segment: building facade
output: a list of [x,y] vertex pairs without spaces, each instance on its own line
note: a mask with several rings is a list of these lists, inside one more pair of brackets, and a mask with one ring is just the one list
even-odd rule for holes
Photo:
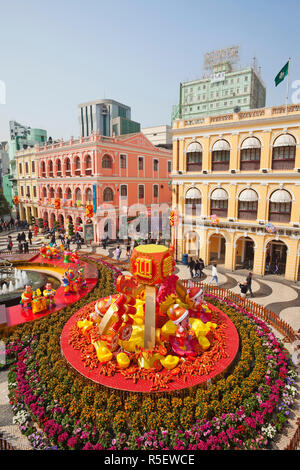
[[[104,232],[111,230],[115,235],[109,236],[115,239],[118,229],[122,230],[119,224],[121,214],[129,218],[135,215],[135,211],[130,208],[136,204],[141,204],[149,210],[152,204],[171,204],[171,188],[170,181],[172,154],[171,150],[161,149],[153,146],[142,133],[132,135],[110,138],[95,134],[90,137],[56,143],[37,148],[36,154],[38,173],[38,207],[39,217],[44,219],[51,228],[56,221],[66,228],[70,222],[84,231],[91,218],[86,213],[86,208],[89,204],[93,205],[93,215],[92,220],[94,241],[100,242]],[[55,208],[55,198],[60,200],[60,209]]]
[[38,186],[37,173],[38,175],[37,166],[37,155],[36,147],[29,147],[29,148],[20,150],[16,152],[15,157],[16,166],[17,192],[19,199],[18,211],[21,220],[25,220],[30,224],[38,220]]
[[80,128],[80,136],[85,137],[89,136],[95,133],[105,136],[116,136],[140,132],[140,124],[131,120],[131,108],[128,106],[114,100],[104,99],[102,100],[97,100],[84,103],[78,105],[79,120]]
[[260,76],[260,72],[250,67],[239,70],[233,70],[229,62],[213,66],[212,72],[209,76],[198,80],[180,83],[179,98],[179,104],[173,108],[172,120],[177,119],[193,120],[196,117],[231,113],[238,109],[238,111],[244,111],[257,108],[261,108],[265,106],[266,98],[266,90]]
[[9,162],[8,147],[8,143],[5,141],[1,142],[0,143],[0,186],[3,191],[3,177],[9,173]]
[[300,105],[276,107],[202,118],[191,123],[190,120],[175,120],[173,127],[173,146],[172,199],[174,208],[178,207],[181,216],[179,225],[175,228],[177,238],[176,243],[177,257],[187,254],[193,257],[202,257],[206,265],[214,260],[231,270],[241,267],[252,269],[255,274],[263,275],[277,271],[285,275],[286,279],[297,280],[299,276],[300,264]]
[[10,206],[13,207],[13,197],[17,195],[18,193],[17,173],[15,156],[17,151],[22,149],[33,148],[37,144],[46,142],[47,138],[47,132],[42,129],[33,128],[20,124],[15,121],[9,121],[10,135],[8,143],[9,159],[9,174],[5,175],[3,178],[4,195]]
[[142,128],[142,132],[152,144],[158,147],[164,147],[162,148],[172,149],[172,130],[171,126],[167,125],[162,125],[160,126],[155,126],[144,128]]

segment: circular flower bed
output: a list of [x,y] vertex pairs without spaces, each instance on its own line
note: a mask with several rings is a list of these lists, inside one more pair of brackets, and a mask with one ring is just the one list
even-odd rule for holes
[[[288,419],[296,392],[294,384],[296,373],[287,351],[270,330],[267,325],[249,313],[229,302],[225,302],[213,296],[208,296],[207,300],[226,313],[238,330],[240,338],[240,358],[233,371],[228,375],[220,378],[207,388],[196,387],[183,394],[166,392],[160,397],[129,392],[118,392],[90,382],[68,367],[60,353],[60,335],[66,321],[83,305],[78,302],[58,313],[16,330],[6,348],[12,364],[9,374],[9,394],[16,420],[20,423],[21,429],[38,448],[78,449],[145,449],[149,450],[180,449],[194,450],[199,449],[251,449],[266,448],[277,433],[281,432]],[[87,303],[114,292],[113,274],[109,268],[99,265],[99,284],[83,303]]]

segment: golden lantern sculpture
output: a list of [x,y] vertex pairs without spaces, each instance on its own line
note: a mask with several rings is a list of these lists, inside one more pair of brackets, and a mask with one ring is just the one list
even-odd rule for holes
[[87,204],[86,207],[86,215],[88,218],[92,218],[93,216],[93,205],[91,204]]

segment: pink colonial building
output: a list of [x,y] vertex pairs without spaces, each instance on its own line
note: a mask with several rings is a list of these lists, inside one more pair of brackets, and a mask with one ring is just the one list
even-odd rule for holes
[[[172,170],[172,151],[162,148],[155,147],[142,133],[113,137],[105,137],[97,134],[87,137],[82,137],[77,140],[61,141],[37,148],[36,154],[38,162],[38,177],[39,217],[45,219],[51,228],[57,220],[61,226],[67,227],[70,221],[84,232],[85,226],[92,224],[94,241],[100,241],[108,227],[106,221],[110,218],[110,214],[114,214],[117,220],[115,230],[119,228],[119,213],[126,213],[126,207],[130,207],[136,204],[141,204],[148,209],[153,204],[171,203],[171,195],[170,174]],[[87,204],[92,204],[94,215],[90,220],[85,213]],[[59,198],[60,208],[55,208]],[[130,208],[128,216],[132,213]]]

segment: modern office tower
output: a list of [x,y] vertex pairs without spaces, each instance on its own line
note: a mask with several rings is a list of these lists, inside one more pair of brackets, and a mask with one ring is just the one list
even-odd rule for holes
[[216,51],[206,54],[204,62],[205,75],[201,78],[196,80],[180,83],[179,104],[173,107],[172,116],[172,121],[179,119],[190,120],[210,115],[218,115],[229,114],[233,112],[240,112],[257,108],[264,108],[266,101],[266,89],[261,78],[260,67],[258,70],[256,64],[256,59],[254,58],[252,67],[240,68],[237,66],[238,58],[238,48],[232,48],[221,51]]
[[82,137],[86,137],[96,133],[101,135],[110,137],[140,132],[140,124],[131,120],[131,108],[114,100],[104,99],[102,100],[97,100],[84,103],[78,105],[80,129],[80,134]]

